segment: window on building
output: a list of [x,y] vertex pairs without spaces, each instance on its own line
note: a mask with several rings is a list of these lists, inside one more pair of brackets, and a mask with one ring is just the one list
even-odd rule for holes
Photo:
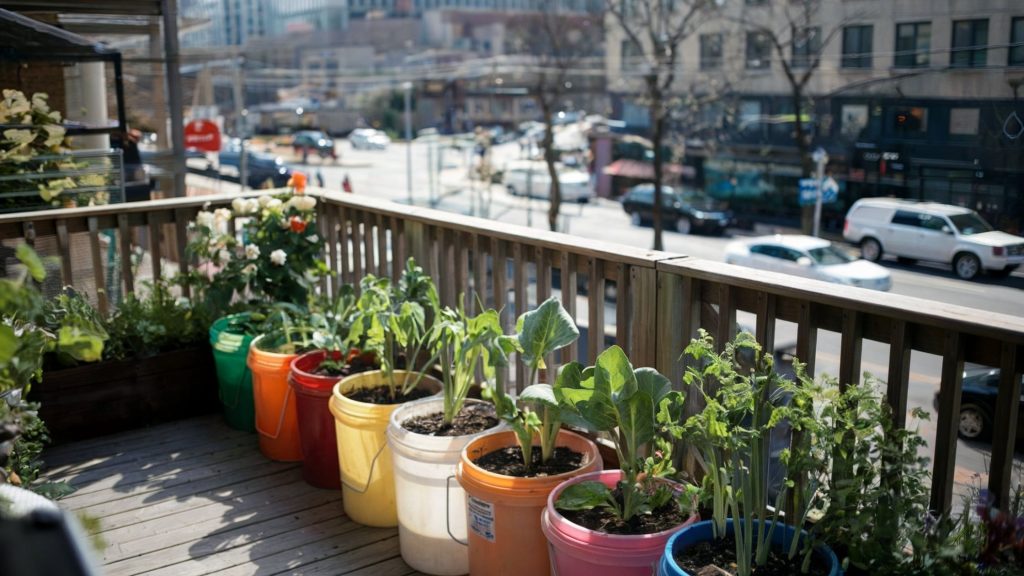
[[860,25],[844,27],[843,34],[842,59],[841,64],[843,68],[872,68],[873,25]]
[[1024,66],[1024,17],[1012,18],[1011,27],[1011,32],[1009,54],[1008,64],[1011,66]]
[[744,100],[740,103],[739,112],[739,131],[751,131],[759,129],[762,121],[762,103],[758,100]]
[[770,68],[771,60],[771,45],[770,40],[767,34],[760,32],[748,32],[746,38],[746,69],[765,69]]
[[868,106],[864,104],[843,104],[841,110],[840,129],[842,136],[851,140],[859,138],[862,131],[867,127],[869,119]]
[[704,34],[700,36],[700,69],[705,70],[717,69],[721,67],[722,63],[723,49],[723,35],[720,33]]
[[796,68],[808,68],[820,50],[821,44],[821,29],[818,27],[808,27],[797,32],[793,39],[792,46],[792,66]]
[[897,133],[906,135],[923,133],[927,131],[927,108],[921,107],[909,107],[896,110],[894,117],[895,128]]
[[952,108],[950,111],[950,122],[949,133],[953,135],[976,136],[979,131],[979,126],[980,110],[977,108]]
[[898,24],[896,30],[896,49],[894,63],[896,68],[910,68],[927,67],[930,62],[930,23],[926,22]]
[[632,40],[628,39],[622,41],[620,55],[620,69],[625,70],[637,67],[643,62],[643,52]]
[[953,22],[953,36],[950,63],[952,67],[965,68],[975,68],[987,66],[988,24],[987,18],[977,20],[962,20]]

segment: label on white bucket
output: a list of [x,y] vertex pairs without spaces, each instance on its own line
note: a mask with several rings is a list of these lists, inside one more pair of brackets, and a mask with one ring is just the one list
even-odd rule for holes
[[470,530],[479,536],[491,542],[495,542],[494,527],[494,506],[490,503],[471,496],[468,497],[469,524]]

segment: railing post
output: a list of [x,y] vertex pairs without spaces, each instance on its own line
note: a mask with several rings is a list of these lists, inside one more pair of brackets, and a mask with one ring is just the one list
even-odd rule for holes
[[994,506],[1005,508],[1010,502],[1010,491],[1016,435],[1019,417],[1019,400],[1021,392],[1021,374],[1017,367],[1017,349],[1013,343],[1003,342],[1001,346],[999,389],[995,410],[992,451],[988,489],[995,498]]
[[948,512],[951,508],[955,469],[958,428],[957,423],[960,411],[964,356],[964,343],[959,332],[950,329],[945,337],[938,405],[938,412],[931,492],[931,509],[940,514]]

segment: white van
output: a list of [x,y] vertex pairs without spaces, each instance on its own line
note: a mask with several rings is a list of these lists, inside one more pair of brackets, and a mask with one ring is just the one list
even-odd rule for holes
[[995,230],[974,211],[963,207],[927,202],[919,202],[889,198],[867,198],[856,201],[847,214],[844,227],[844,239],[860,246],[863,259],[876,262],[885,254],[895,256],[902,261],[910,262],[921,260],[951,264],[954,272],[962,279],[971,279],[984,270],[991,274],[1003,276],[1009,274],[1024,262],[1024,238]]
[[[510,194],[514,196],[528,196],[532,198],[548,199],[550,194],[550,185],[551,181],[546,163],[539,161],[521,161],[511,163],[505,167],[503,174],[503,182]],[[559,180],[562,201],[569,202],[588,203],[594,194],[591,184],[589,175],[586,171],[568,168],[561,164],[556,164],[556,170]]]

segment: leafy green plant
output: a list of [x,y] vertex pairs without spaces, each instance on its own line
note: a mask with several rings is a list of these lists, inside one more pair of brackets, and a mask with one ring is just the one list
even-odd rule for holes
[[578,340],[579,332],[573,320],[557,298],[552,297],[533,310],[522,314],[517,321],[517,339],[520,356],[527,366],[528,374],[527,385],[519,397],[519,403],[505,392],[504,386],[488,387],[499,418],[507,422],[515,433],[528,472],[532,469],[532,452],[534,435],[539,437],[541,446],[541,461],[546,462],[551,458],[562,420],[558,391],[564,378],[574,378],[570,372],[555,379],[554,385],[536,382],[539,371],[546,368],[544,357]]
[[58,341],[54,351],[58,362],[63,365],[74,365],[77,361],[92,362],[102,360],[103,343],[109,336],[104,326],[105,321],[84,295],[67,286],[62,293],[44,303],[43,320],[45,328],[58,334]]
[[[783,519],[781,515],[788,500],[791,514],[786,521],[801,528],[809,513],[823,498],[829,471],[829,436],[821,425],[816,408],[820,405],[821,391],[797,362],[795,382],[775,373],[771,354],[765,354],[751,333],[742,332],[718,354],[712,338],[702,330],[700,337],[691,342],[684,353],[693,359],[684,376],[685,384],[701,389],[706,405],[702,411],[686,421],[684,435],[695,447],[704,462],[703,488],[710,497],[715,538],[725,538],[727,517],[732,517],[736,550],[737,575],[750,576],[756,566],[764,566],[768,561],[773,532]],[[773,429],[787,421],[792,428],[789,447],[783,451],[779,460],[786,470],[774,501],[770,500],[769,481],[772,465],[771,437]],[[793,538],[787,554],[792,562],[803,551],[802,572],[809,571],[812,550],[807,541],[801,551],[799,538]]]
[[155,282],[144,286],[149,289],[138,295],[128,295],[108,321],[106,327],[109,337],[103,358],[120,360],[153,356],[159,353],[202,345],[208,338],[207,329],[210,323],[209,318],[200,310],[192,308],[186,301],[176,299],[163,282]]
[[[437,319],[434,323],[430,338],[430,347],[441,364],[443,399],[443,421],[450,425],[462,408],[472,385],[477,381],[478,370],[483,374],[485,381],[494,381],[500,373],[499,367],[507,365],[508,357],[516,348],[516,338],[503,333],[498,312],[491,308],[471,318],[461,305],[457,310],[446,308],[439,310]],[[503,387],[505,383],[498,381],[495,387]]]
[[[410,257],[402,276],[396,284],[387,279],[368,274],[360,283],[360,295],[351,312],[351,328],[345,341],[347,346],[374,353],[380,362],[381,369],[390,388],[391,399],[406,395],[418,384],[422,376],[422,368],[429,364],[417,367],[420,356],[430,344],[433,322],[440,314],[440,306],[435,284]],[[394,371],[399,361],[409,368],[400,386],[395,380]]]
[[556,506],[563,510],[581,510],[603,507],[610,509],[624,521],[660,508],[676,498],[681,511],[688,511],[692,504],[693,491],[684,491],[677,495],[665,484],[655,480],[675,473],[670,458],[670,437],[677,435],[684,395],[673,389],[669,380],[653,368],[634,368],[620,347],[612,346],[599,355],[595,365],[584,369],[577,363],[570,363],[562,370],[557,389],[565,420],[594,431],[609,434],[615,446],[623,476],[618,484],[621,500],[602,482],[583,482],[570,486],[561,493]]

